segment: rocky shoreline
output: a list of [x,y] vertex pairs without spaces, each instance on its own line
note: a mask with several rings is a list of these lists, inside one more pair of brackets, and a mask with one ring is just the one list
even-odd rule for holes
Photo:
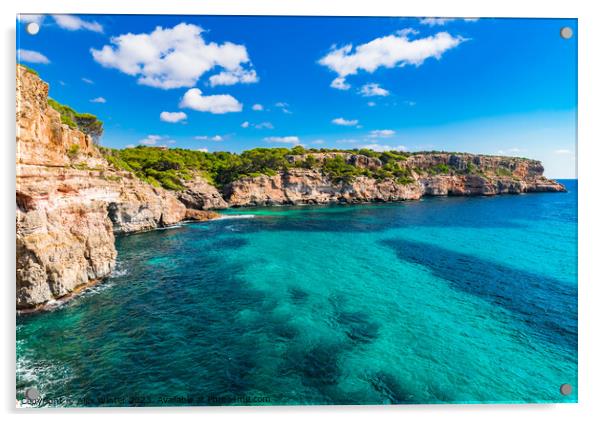
[[[530,192],[561,192],[566,190],[561,184],[543,177],[543,167],[540,162],[521,158],[485,156],[470,154],[438,153],[413,154],[404,164],[411,178],[402,182],[391,178],[378,179],[362,176],[346,181],[334,180],[318,168],[293,168],[270,175],[240,178],[219,190],[199,174],[183,182],[184,190],[172,191],[145,182],[130,172],[112,166],[87,135],[62,123],[60,113],[48,106],[48,85],[24,67],[17,66],[16,117],[17,126],[16,195],[16,307],[21,312],[44,309],[45,304],[71,297],[82,289],[107,277],[114,270],[117,254],[114,243],[115,234],[133,233],[169,226],[184,221],[205,221],[220,217],[216,210],[232,207],[379,202],[415,200],[424,196],[516,194]],[[379,159],[359,154],[339,152],[309,154],[316,163],[336,155],[357,168],[379,169],[384,165]],[[453,169],[454,174],[434,174],[431,170],[439,166]],[[298,160],[306,160],[307,156],[295,155],[287,158],[294,164]]]

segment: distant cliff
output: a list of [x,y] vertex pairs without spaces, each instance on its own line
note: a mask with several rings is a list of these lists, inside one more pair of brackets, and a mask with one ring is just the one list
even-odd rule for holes
[[48,84],[22,66],[17,66],[16,119],[17,124],[16,191],[16,228],[17,246],[16,303],[18,309],[34,309],[55,299],[62,298],[110,274],[114,267],[117,254],[114,244],[114,234],[137,232],[175,224],[183,220],[205,220],[219,216],[209,210],[236,206],[347,203],[412,200],[427,195],[491,195],[509,193],[565,191],[563,186],[544,177],[541,162],[520,158],[500,157],[455,153],[423,153],[321,150],[274,148],[259,148],[239,154],[225,152],[213,153],[176,149],[142,147],[117,150],[98,148],[90,137],[66,122],[61,113],[48,105]]
[[346,179],[330,175],[320,167],[320,163],[338,156],[347,164],[361,169],[368,167],[375,176],[386,165],[379,159],[356,154],[331,152],[327,153],[313,153],[288,157],[291,162],[304,162],[310,156],[315,168],[294,168],[269,176],[264,175],[236,180],[225,188],[225,196],[231,206],[345,203],[380,202],[418,199],[424,196],[473,196],[535,192],[562,192],[566,189],[555,181],[543,177],[543,167],[539,161],[521,158],[488,156],[468,154],[438,153],[412,154],[396,164],[401,170],[402,178],[389,177],[379,178],[360,174]]

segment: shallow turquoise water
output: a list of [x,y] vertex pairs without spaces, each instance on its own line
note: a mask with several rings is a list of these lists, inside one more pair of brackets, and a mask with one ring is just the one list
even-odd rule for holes
[[[50,313],[17,317],[17,391],[20,399],[26,387],[36,386],[44,398],[58,405],[291,404],[526,402],[577,401],[577,182],[565,181],[570,193],[470,198],[434,198],[397,204],[229,210],[233,218],[118,238],[118,271],[111,279]],[[573,394],[565,398],[558,391],[562,382],[574,385]],[[236,218],[238,214],[253,214],[255,218]]]

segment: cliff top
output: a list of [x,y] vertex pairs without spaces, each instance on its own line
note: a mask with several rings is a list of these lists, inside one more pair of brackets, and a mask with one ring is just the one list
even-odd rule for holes
[[[476,174],[486,177],[511,177],[520,178],[541,176],[544,168],[539,161],[524,158],[474,154],[462,152],[432,151],[411,152],[403,151],[376,151],[369,149],[308,149],[299,145],[292,148],[256,148],[239,153],[225,152],[205,152],[175,148],[147,147],[142,146],[120,150],[105,148],[98,148],[95,144],[102,133],[102,123],[93,115],[78,112],[67,106],[48,98],[48,85],[31,69],[17,65],[17,121],[19,125],[17,133],[18,152],[17,161],[21,163],[67,166],[80,162],[89,166],[107,165],[101,157],[101,153],[111,166],[117,169],[131,172],[146,182],[172,190],[183,190],[187,181],[199,176],[206,178],[210,183],[222,188],[238,179],[263,175],[272,175],[294,168],[315,169],[335,179],[348,181],[360,175],[380,179],[392,178],[401,183],[410,183],[422,175],[443,175]],[[46,127],[47,133],[38,133],[41,127]],[[48,140],[47,144],[41,145],[39,139]],[[50,123],[45,125],[39,124],[40,119]]]

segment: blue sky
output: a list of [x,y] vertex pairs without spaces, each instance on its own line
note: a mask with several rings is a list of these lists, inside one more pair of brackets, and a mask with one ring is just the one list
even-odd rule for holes
[[[79,110],[96,114],[106,123],[102,145],[119,148],[143,144],[209,150],[240,151],[256,147],[302,145],[309,147],[440,150],[523,156],[542,160],[549,177],[572,178],[576,176],[577,51],[577,21],[568,19],[476,19],[299,17],[137,16],[95,15],[27,16],[18,23],[18,60],[36,69],[50,85],[50,96]],[[26,34],[25,25],[33,20],[41,26],[37,36]],[[570,26],[576,35],[567,41],[559,36],[560,27]]]

